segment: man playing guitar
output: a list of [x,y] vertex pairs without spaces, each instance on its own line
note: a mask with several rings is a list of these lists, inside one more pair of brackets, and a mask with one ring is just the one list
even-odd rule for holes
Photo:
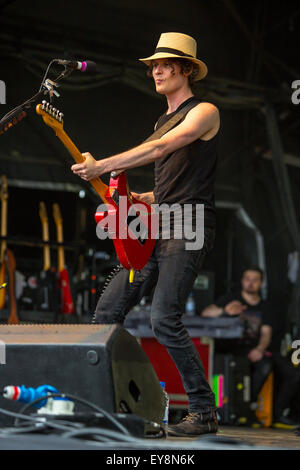
[[99,300],[95,312],[95,321],[101,323],[123,323],[127,313],[141,300],[141,296],[155,287],[151,309],[151,323],[154,334],[159,342],[165,346],[180,372],[189,401],[189,414],[176,425],[169,426],[169,436],[195,436],[206,433],[217,432],[218,425],[217,421],[214,395],[206,379],[202,362],[194,345],[181,320],[187,299],[206,254],[212,249],[215,235],[214,183],[217,157],[217,144],[220,124],[219,111],[213,104],[195,98],[191,88],[194,81],[204,78],[207,73],[207,68],[203,61],[196,58],[196,41],[190,36],[180,33],[162,33],[153,56],[140,60],[149,66],[148,72],[153,78],[157,92],[166,96],[168,109],[158,120],[156,128],[160,127],[189,102],[194,105],[177,125],[159,139],[144,143],[123,153],[96,161],[90,153],[84,153],[85,163],[72,165],[72,171],[84,180],[88,181],[108,172],[124,170],[155,162],[155,186],[153,192],[139,194],[131,193],[138,199],[147,203],[192,205],[192,225],[195,221],[196,206],[200,204],[204,205],[204,242],[202,248],[187,250],[185,235],[180,239],[174,237],[175,222],[171,222],[171,238],[159,237],[149,260],[142,270],[136,272],[133,283],[128,284],[128,271],[121,267],[112,278]]

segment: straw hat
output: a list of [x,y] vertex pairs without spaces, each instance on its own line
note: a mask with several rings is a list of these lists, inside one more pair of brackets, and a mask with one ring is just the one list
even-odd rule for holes
[[183,58],[191,61],[198,65],[199,71],[195,78],[196,81],[201,79],[205,77],[207,73],[207,67],[205,63],[200,60],[196,58],[197,48],[197,44],[195,40],[191,36],[181,33],[168,32],[170,33],[162,33],[157,44],[157,46],[153,55],[149,57],[140,59],[139,60],[143,62],[147,65],[150,65],[151,61],[152,60],[164,58]]

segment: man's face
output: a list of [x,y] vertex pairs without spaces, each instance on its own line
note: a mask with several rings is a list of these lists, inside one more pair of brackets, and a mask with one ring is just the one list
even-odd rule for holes
[[257,271],[247,270],[244,274],[241,281],[243,291],[250,294],[257,294],[261,288],[262,284],[261,274]]
[[158,59],[152,61],[152,75],[155,82],[156,87],[156,91],[161,94],[169,94],[173,93],[184,86],[186,86],[188,79],[181,71],[181,67],[178,63],[174,62],[170,59]]

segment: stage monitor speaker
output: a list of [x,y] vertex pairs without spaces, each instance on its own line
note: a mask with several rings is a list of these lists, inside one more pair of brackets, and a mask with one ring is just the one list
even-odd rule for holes
[[[35,387],[45,384],[54,386],[62,393],[69,393],[90,401],[109,412],[120,413],[132,413],[152,421],[162,423],[165,405],[163,392],[156,374],[151,363],[136,339],[120,325],[80,324],[55,324],[39,325],[0,325],[0,340],[5,347],[5,360],[0,363],[0,391],[7,385],[25,385],[29,387]],[[0,407],[17,413],[24,404],[7,400],[0,396]],[[14,419],[0,413],[0,426],[11,426]],[[84,405],[76,404],[75,411],[90,411]]]

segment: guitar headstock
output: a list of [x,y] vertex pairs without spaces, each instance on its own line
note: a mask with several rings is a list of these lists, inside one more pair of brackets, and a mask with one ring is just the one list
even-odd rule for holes
[[37,114],[41,115],[45,123],[55,131],[64,129],[63,128],[63,114],[59,110],[55,108],[49,103],[44,100],[43,100],[41,104],[36,105],[36,110]]
[[0,181],[0,199],[3,201],[8,199],[8,193],[7,180],[6,175],[2,175]]
[[59,205],[56,203],[54,203],[53,206],[53,215],[55,222],[57,226],[62,225],[62,220],[63,222],[62,216]]
[[46,209],[45,203],[41,201],[39,207],[39,213],[42,224],[44,222],[48,222],[47,210]]

